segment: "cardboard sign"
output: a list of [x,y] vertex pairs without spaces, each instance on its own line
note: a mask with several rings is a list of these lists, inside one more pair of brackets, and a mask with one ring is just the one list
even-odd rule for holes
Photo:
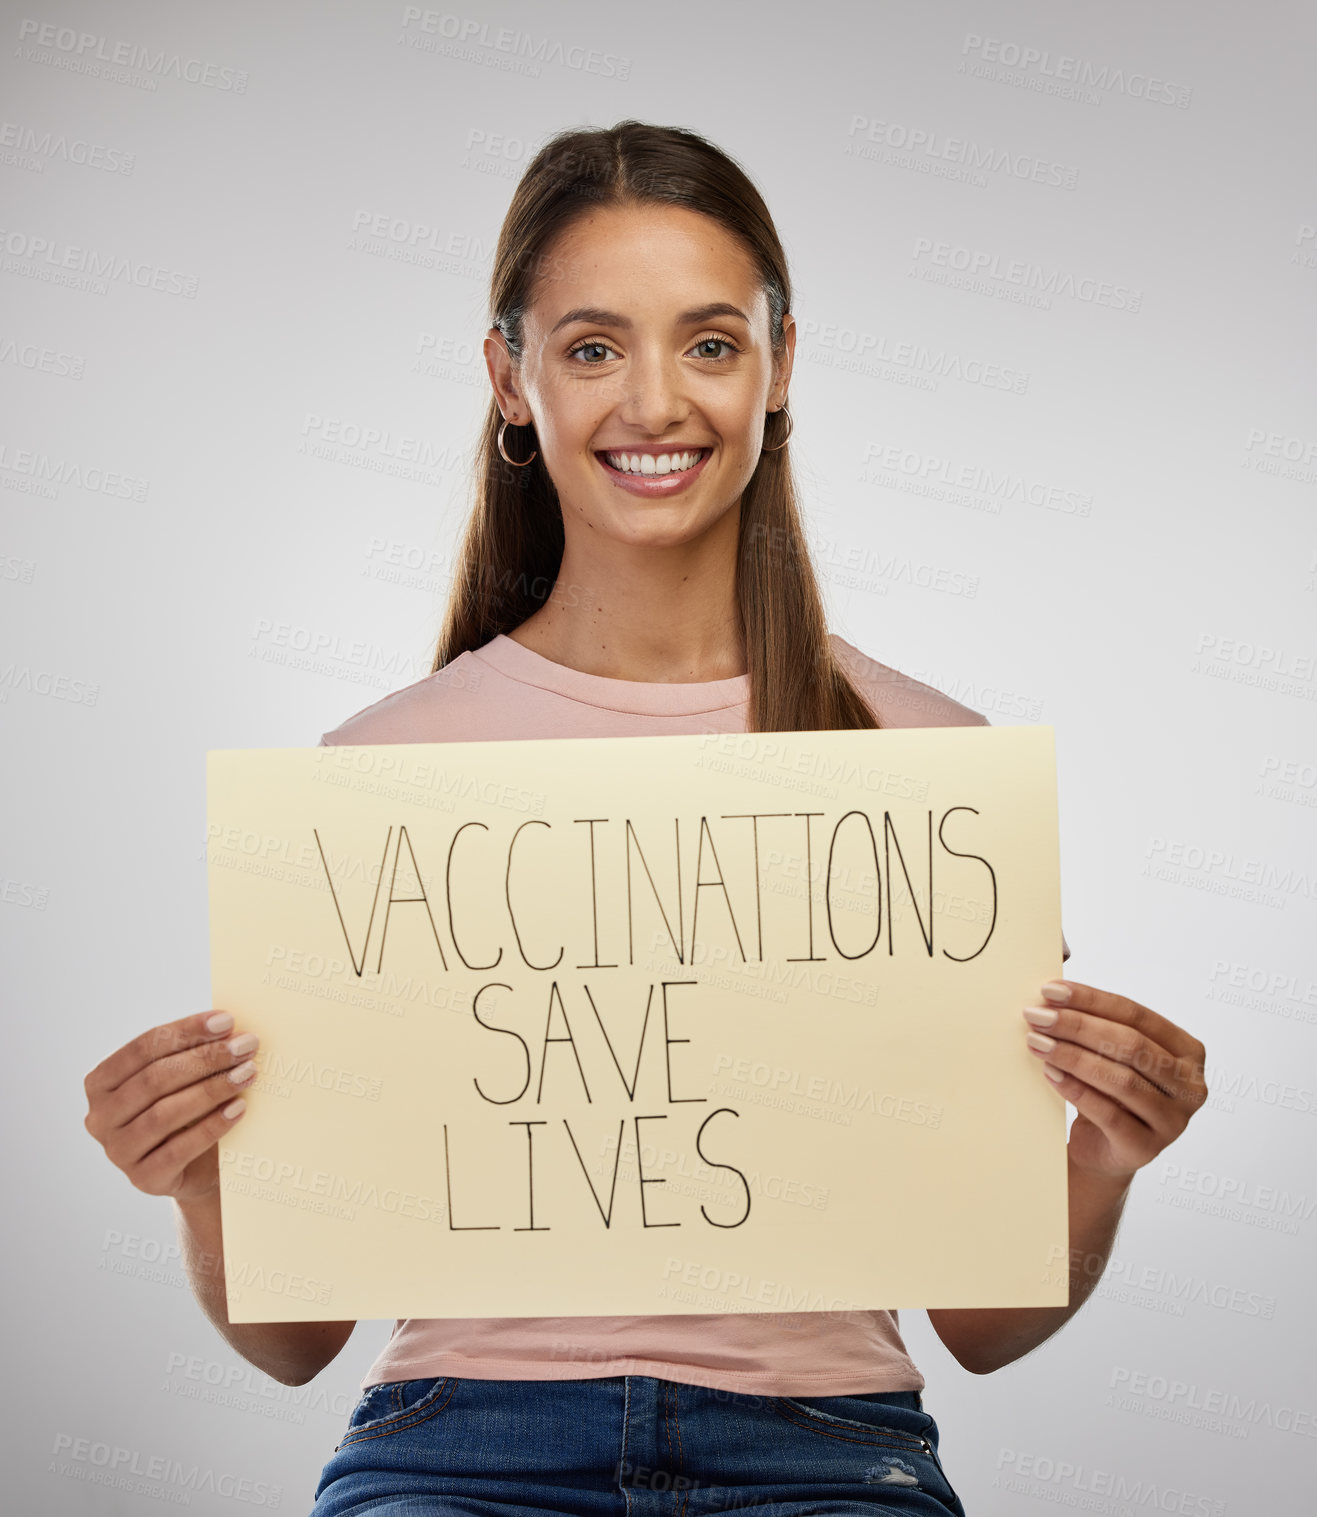
[[232,1322],[415,1317],[625,1315],[1065,1304],[1068,1231],[1065,1104],[1027,1049],[1021,1011],[1062,968],[1054,743],[1050,726],[498,741],[212,752],[208,756],[208,854],[214,1004],[262,1039],[246,1111],[220,1147],[222,1221]]

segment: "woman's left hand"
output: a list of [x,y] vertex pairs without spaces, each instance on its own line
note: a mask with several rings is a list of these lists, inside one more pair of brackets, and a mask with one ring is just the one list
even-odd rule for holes
[[1056,1012],[1056,1020],[1046,1026],[1034,1021],[1028,1032],[1055,1040],[1051,1049],[1032,1048],[1062,1096],[1078,1110],[1067,1141],[1070,1165],[1100,1178],[1126,1181],[1180,1135],[1209,1093],[1204,1079],[1205,1047],[1198,1039],[1149,1008],[1127,998],[1070,980],[1047,982],[1041,1002],[1024,1013]]

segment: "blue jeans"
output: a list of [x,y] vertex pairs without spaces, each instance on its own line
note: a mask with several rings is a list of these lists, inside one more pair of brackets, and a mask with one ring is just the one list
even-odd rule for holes
[[727,1392],[643,1375],[543,1381],[430,1378],[377,1384],[366,1389],[321,1476],[311,1517],[418,1517],[449,1513],[469,1517],[562,1517],[685,1517],[755,1508],[757,1517],[879,1517],[885,1513],[914,1517],[965,1517],[963,1506],[946,1478],[939,1455],[937,1426],[916,1390],[813,1398]]

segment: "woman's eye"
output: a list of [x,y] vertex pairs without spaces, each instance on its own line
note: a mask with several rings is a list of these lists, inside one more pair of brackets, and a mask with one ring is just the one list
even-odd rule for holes
[[701,339],[695,346],[695,351],[706,349],[711,346],[724,348],[730,350],[725,354],[715,354],[702,351],[699,356],[712,359],[716,361],[722,361],[736,351],[735,347],[729,340],[711,336]]
[[[596,340],[589,340],[570,350],[569,356],[575,356],[592,349],[596,349],[608,352],[614,351],[607,344]],[[594,362],[587,361],[586,366],[597,366]]]

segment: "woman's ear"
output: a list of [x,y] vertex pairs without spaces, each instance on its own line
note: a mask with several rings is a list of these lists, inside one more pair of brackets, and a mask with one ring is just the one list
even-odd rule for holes
[[796,324],[792,315],[788,312],[783,312],[783,326],[785,351],[781,358],[775,359],[774,372],[774,382],[769,398],[770,402],[780,395],[779,404],[785,404],[789,390],[794,357],[796,338]]
[[484,340],[483,351],[490,379],[500,410],[505,417],[510,417],[517,412],[522,402],[522,396],[517,382],[516,367],[508,351],[505,338],[497,327],[491,327]]

